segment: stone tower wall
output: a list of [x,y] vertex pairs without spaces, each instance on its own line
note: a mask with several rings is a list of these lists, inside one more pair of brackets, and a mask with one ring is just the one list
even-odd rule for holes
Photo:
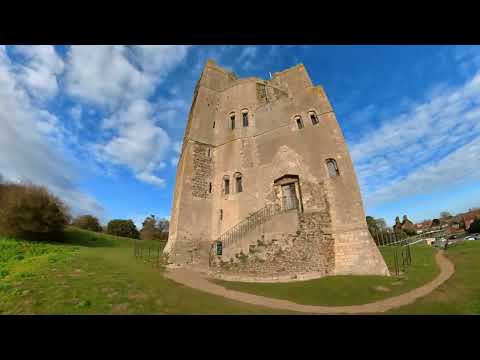
[[[314,271],[326,274],[337,273],[388,273],[380,254],[367,230],[361,195],[348,149],[332,108],[322,87],[313,85],[302,64],[275,74],[270,81],[253,78],[240,79],[209,61],[204,70],[197,86],[185,135],[177,176],[172,215],[172,232],[166,250],[173,262],[182,263],[192,261],[195,251],[202,247],[209,247],[218,236],[269,203],[278,201],[278,192],[273,185],[275,181],[286,175],[298,176],[299,182],[297,188],[303,206],[299,228],[294,230],[278,224],[278,232],[288,234],[299,232],[298,239],[306,246],[319,246],[308,253],[319,254],[313,264],[299,265],[298,248],[291,250],[285,271]],[[335,159],[341,176],[330,177],[326,162],[330,158]],[[236,192],[234,175],[241,173],[243,192]],[[224,177],[230,178],[230,194],[224,194]],[[261,267],[268,274],[275,267],[267,260]],[[248,110],[248,127],[242,127],[242,114]],[[312,124],[309,112],[315,112],[319,124]],[[302,118],[304,127],[299,129],[295,120],[298,115]],[[235,113],[235,129],[231,128],[230,117]],[[307,228],[312,224],[316,224],[311,231]],[[314,237],[316,242],[308,243]],[[250,271],[246,264],[245,271]]]

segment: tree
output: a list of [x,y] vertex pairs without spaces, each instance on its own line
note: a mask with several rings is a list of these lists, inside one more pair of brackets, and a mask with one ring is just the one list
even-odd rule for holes
[[116,219],[110,221],[107,226],[107,233],[113,235],[133,238],[138,240],[139,236],[139,233],[134,223],[131,219],[126,220],[120,219]]
[[168,234],[169,230],[169,220],[162,218],[163,219],[159,219],[157,225],[158,228],[162,233],[167,232]]
[[160,233],[160,237],[162,240],[166,240],[168,239],[169,229],[169,220],[164,218],[158,220],[157,227],[159,229]]
[[20,184],[2,183],[0,186],[0,233],[3,235],[13,236],[32,237],[39,240],[51,238],[51,235],[55,233],[61,233],[70,220],[70,216],[67,208],[61,200],[50,193],[46,188],[27,183]]
[[388,227],[386,223],[385,219],[381,218],[375,220],[377,228],[381,230],[386,230]]
[[480,233],[480,219],[476,219],[475,221],[471,223],[469,228],[468,231],[470,233]]
[[453,217],[453,216],[450,212],[446,211],[442,211],[440,214],[440,218],[446,220],[444,219],[449,219]]
[[156,225],[156,220],[154,215],[150,215],[144,220],[142,224],[142,228],[140,232],[140,239],[145,240],[156,240],[160,238],[161,233],[159,230]]
[[97,218],[91,215],[81,215],[83,216],[79,216],[73,220],[72,225],[79,228],[96,232],[102,232],[102,228]]

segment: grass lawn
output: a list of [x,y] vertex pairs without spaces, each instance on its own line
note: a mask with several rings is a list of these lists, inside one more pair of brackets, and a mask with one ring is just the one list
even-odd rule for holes
[[[163,270],[133,258],[132,239],[117,237],[70,228],[66,232],[65,242],[43,243],[0,238],[0,314],[279,314],[287,312],[250,305],[201,292],[178,284],[163,277]],[[338,276],[308,281],[279,284],[258,284],[217,281],[228,288],[306,304],[329,305],[349,305],[366,303],[398,295],[426,283],[439,273],[434,260],[435,249],[421,245],[412,247],[412,265],[405,277],[356,276]],[[393,310],[391,314],[480,314],[480,241],[465,241],[449,248],[446,254],[455,263],[456,271],[452,278],[428,295],[412,304]],[[387,248],[382,250],[389,266],[392,258]],[[142,247],[159,246],[156,242],[139,242]]]
[[271,314],[284,312],[250,305],[222,298],[191,289],[164,278],[162,274],[163,270],[134,259],[132,245],[134,240],[89,232],[71,228],[66,231],[66,240],[62,243],[39,243],[0,238],[0,314]]
[[[313,280],[285,283],[253,283],[222,281],[216,279],[217,283],[227,288],[274,298],[289,300],[300,304],[315,305],[338,306],[363,304],[395,296],[407,292],[432,280],[439,272],[434,257],[436,250],[425,245],[415,245],[411,247],[412,259],[412,264],[405,275],[399,277],[393,276],[389,277],[381,276],[334,276]],[[391,248],[381,248],[388,267],[393,271],[393,258]]]
[[452,260],[455,265],[455,272],[451,278],[430,294],[412,304],[390,311],[389,314],[480,314],[480,241],[464,241],[448,248],[446,255]]

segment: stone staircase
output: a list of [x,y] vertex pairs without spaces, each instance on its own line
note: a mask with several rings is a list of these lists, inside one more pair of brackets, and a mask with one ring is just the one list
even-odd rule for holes
[[[211,246],[209,260],[209,266],[211,267],[220,263],[235,261],[254,252],[261,253],[260,249],[264,249],[266,245],[279,240],[288,233],[295,233],[298,228],[298,206],[287,208],[281,208],[275,204],[269,204],[243,220],[219,237]],[[216,255],[216,245],[219,241],[222,245],[222,256]]]

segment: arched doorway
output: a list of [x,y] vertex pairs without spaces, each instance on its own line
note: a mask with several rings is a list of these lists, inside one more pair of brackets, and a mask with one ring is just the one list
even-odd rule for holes
[[302,201],[300,184],[298,175],[287,174],[279,178],[274,181],[275,192],[277,195],[278,204],[284,211],[296,209],[303,212],[303,206]]

